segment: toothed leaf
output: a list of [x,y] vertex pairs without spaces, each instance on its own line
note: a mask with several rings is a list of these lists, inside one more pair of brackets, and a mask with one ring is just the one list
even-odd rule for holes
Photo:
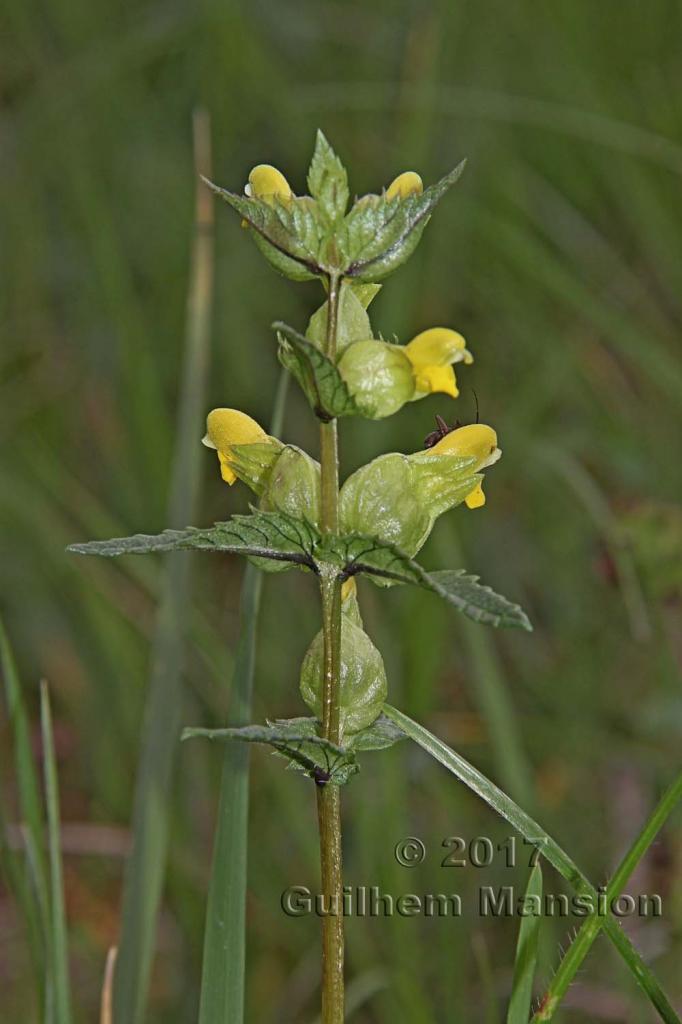
[[450,173],[422,193],[387,200],[386,195],[361,197],[351,209],[344,221],[345,231],[339,240],[345,262],[344,274],[348,277],[370,282],[379,282],[408,259],[416,247],[433,210],[442,197],[461,175],[465,165],[463,161]]
[[317,202],[325,217],[332,223],[344,216],[349,198],[349,191],[347,173],[342,163],[329,144],[322,132],[318,130],[314,153],[308,174],[308,185],[311,195]]
[[277,322],[272,326],[278,333],[280,361],[298,381],[318,418],[325,422],[341,416],[358,415],[359,410],[336,366],[316,345],[282,322]]
[[316,734],[317,720],[313,718],[296,718],[270,721],[265,725],[252,725],[241,727],[214,729],[193,727],[183,730],[182,740],[200,737],[219,742],[236,741],[269,745],[288,760],[291,767],[304,772],[320,784],[332,783],[338,785],[344,785],[359,769],[352,752],[321,737]]
[[285,514],[255,511],[249,516],[238,515],[227,521],[206,529],[167,530],[157,535],[138,534],[129,537],[71,545],[68,549],[71,553],[111,557],[121,555],[187,549],[196,549],[238,554],[314,568],[313,552],[320,536],[316,528],[306,521]]

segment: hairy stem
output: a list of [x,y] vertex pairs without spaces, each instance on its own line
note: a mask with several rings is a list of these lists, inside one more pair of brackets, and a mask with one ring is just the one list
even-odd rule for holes
[[[317,800],[320,843],[321,887],[327,913],[322,918],[322,1024],[344,1024],[344,931],[342,911],[342,871],[340,793],[338,786],[332,783],[318,788]],[[323,671],[322,735],[331,742],[340,743],[339,700],[341,625],[341,585],[334,573],[320,577],[324,644]],[[338,532],[338,506],[339,478],[337,421],[321,424],[321,495],[320,526],[323,533]],[[336,353],[340,281],[331,276],[329,288],[326,345],[326,353],[333,361]]]

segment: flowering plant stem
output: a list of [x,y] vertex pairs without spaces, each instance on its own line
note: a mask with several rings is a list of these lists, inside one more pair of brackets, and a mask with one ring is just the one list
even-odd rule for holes
[[[322,917],[322,1024],[342,1024],[344,1017],[344,927],[342,913],[342,868],[340,790],[336,784],[318,787],[317,799],[320,845],[321,889],[328,913]],[[324,645],[323,666],[322,737],[336,744],[340,742],[339,692],[340,680],[341,616],[341,585],[336,572],[320,577]],[[339,477],[337,419],[322,424],[320,441],[321,489],[320,527],[323,533],[338,533]],[[340,282],[339,277],[331,276],[329,282],[328,309],[325,354],[333,360],[336,354]]]

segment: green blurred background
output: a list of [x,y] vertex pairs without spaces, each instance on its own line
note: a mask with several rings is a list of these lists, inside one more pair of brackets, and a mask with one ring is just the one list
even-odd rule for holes
[[[489,476],[485,510],[458,510],[441,521],[422,559],[429,566],[462,564],[528,608],[535,633],[497,635],[464,623],[427,594],[361,588],[366,624],[385,655],[393,702],[430,726],[537,815],[597,884],[605,879],[678,767],[682,727],[680,692],[680,428],[682,289],[682,82],[680,4],[671,0],[552,4],[456,2],[121,2],[11,0],[1,15],[2,239],[0,386],[0,607],[35,711],[39,678],[51,683],[60,773],[72,973],[78,1021],[96,1020],[105,950],[117,939],[119,893],[161,564],[155,559],[90,562],[63,553],[69,541],[164,528],[183,346],[193,209],[192,110],[202,104],[212,116],[215,180],[239,191],[253,163],[273,162],[300,193],[317,126],[322,128],[349,168],[354,192],[376,191],[407,167],[432,182],[466,155],[467,173],[439,207],[416,255],[385,286],[371,309],[374,328],[404,341],[433,323],[453,326],[466,336],[477,362],[461,372],[462,398],[418,402],[388,421],[342,423],[343,474],[383,451],[417,449],[437,413],[472,420],[476,388],[483,420],[496,426],[505,457]],[[349,977],[362,1004],[352,1018],[359,1024],[500,1020],[511,977],[517,921],[481,920],[473,910],[479,885],[525,884],[526,868],[441,869],[446,836],[487,836],[502,844],[511,830],[425,756],[406,744],[366,758],[362,774],[345,793],[346,881],[400,892],[458,891],[471,911],[458,920],[363,920],[348,925]],[[247,1019],[270,1024],[314,1021],[318,994],[318,922],[284,917],[278,895],[290,883],[317,885],[314,800],[311,785],[259,750],[253,757],[249,890]],[[301,329],[321,300],[317,285],[293,285],[273,274],[223,205],[216,209],[216,291],[210,383],[206,406],[237,405],[267,424],[278,375],[270,321],[281,317]],[[173,789],[170,860],[147,1020],[172,1024],[196,1019],[204,911],[220,763],[219,751],[196,742],[180,748]],[[227,721],[242,565],[234,560],[197,556],[183,723],[217,725]],[[319,620],[317,596],[309,578],[288,574],[266,579],[254,718],[300,714],[296,669]],[[625,924],[681,1009],[682,830],[679,815],[661,835],[628,890],[662,894],[663,918]],[[606,941],[598,941],[557,1020],[649,1022],[652,1012]],[[21,920],[6,893],[0,903],[2,1020],[38,1020]],[[206,452],[200,524],[246,508],[246,489],[226,490]],[[316,453],[316,431],[304,400],[291,388],[284,437]],[[549,979],[572,923],[556,921],[545,926],[540,986]],[[393,858],[394,844],[407,834],[421,837],[429,850],[424,866],[406,871]],[[14,796],[8,730],[2,725],[3,792],[11,807]],[[565,891],[550,868],[545,888]]]

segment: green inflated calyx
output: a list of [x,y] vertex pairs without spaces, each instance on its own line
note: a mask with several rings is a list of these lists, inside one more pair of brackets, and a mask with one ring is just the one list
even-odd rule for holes
[[[364,630],[355,593],[351,592],[342,604],[341,641],[340,701],[340,724],[342,736],[356,733],[372,724],[380,715],[387,696],[387,681],[382,657]],[[301,670],[300,689],[304,702],[321,719],[322,713],[323,658],[324,640],[321,630],[313,640],[305,656]]]
[[360,533],[397,546],[408,555],[414,556],[426,541],[438,516],[462,502],[477,484],[479,478],[474,472],[475,458],[449,455],[434,455],[426,451],[408,455],[394,453],[381,456],[358,470],[346,480],[340,492],[340,528],[343,533]]
[[[336,347],[337,354],[341,353],[354,342],[370,338],[372,334],[370,322],[366,307],[379,289],[377,285],[374,290],[367,286],[361,290],[347,282],[343,282],[340,290],[337,328]],[[306,337],[321,349],[325,348],[327,332],[328,303],[326,300],[322,305],[311,317],[306,332]]]
[[368,418],[379,419],[392,415],[415,396],[415,383],[411,364],[402,347],[371,339],[355,342],[344,351],[338,363],[338,370],[361,411]]

